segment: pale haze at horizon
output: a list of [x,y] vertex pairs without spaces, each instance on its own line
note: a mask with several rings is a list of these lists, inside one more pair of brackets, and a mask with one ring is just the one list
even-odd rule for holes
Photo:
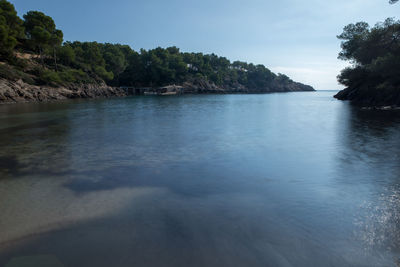
[[336,76],[348,63],[338,60],[337,55],[340,50],[340,42],[336,37],[347,24],[365,20],[372,25],[389,17],[399,18],[400,4],[390,5],[387,0],[340,0],[334,1],[312,0],[307,1],[293,0],[270,1],[254,0],[241,1],[237,0],[204,0],[200,1],[184,0],[173,0],[169,1],[155,0],[138,1],[120,0],[109,1],[105,0],[88,1],[68,0],[10,0],[15,6],[20,16],[31,10],[39,10],[54,18],[58,28],[64,31],[64,40],[94,41],[127,44],[137,51],[141,48],[150,49],[157,47],[177,46],[184,52],[195,52],[212,53],[226,57],[232,61],[239,60],[264,65],[277,73],[283,73],[298,81],[309,84],[318,90],[335,90],[343,88],[336,82]]

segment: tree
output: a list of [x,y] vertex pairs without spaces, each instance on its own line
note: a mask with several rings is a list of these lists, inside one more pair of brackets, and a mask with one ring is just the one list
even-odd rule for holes
[[85,71],[96,75],[102,79],[109,81],[113,80],[114,76],[113,71],[106,71],[106,62],[103,55],[102,50],[103,45],[96,42],[74,42],[68,44],[74,49],[76,57],[76,63],[77,67]]
[[0,0],[0,53],[3,55],[10,55],[17,44],[18,43],[18,39],[23,38],[24,33],[23,22],[17,15],[15,8],[12,4],[5,0]]
[[146,84],[144,83],[145,71],[144,66],[142,62],[140,54],[134,51],[132,51],[132,52],[127,58],[127,66],[123,73],[121,73],[121,74],[118,81],[120,85],[131,86],[143,86]]
[[379,104],[394,104],[397,98],[396,95],[400,95],[400,21],[389,18],[371,28],[364,22],[349,25],[345,27],[343,33],[337,37],[342,40],[342,50],[339,55],[340,59],[350,61],[354,65],[343,69],[337,80],[348,88],[342,93],[337,96],[341,97],[349,92],[350,96],[361,96],[359,101],[371,101],[372,105]]
[[400,21],[396,21],[392,18],[388,18],[383,23],[377,23],[374,27],[370,28],[368,24],[364,22],[359,22],[355,24],[350,24],[345,27],[343,33],[337,37],[342,40],[341,46],[342,50],[339,54],[339,59],[351,61],[353,63],[359,65],[364,65],[371,64],[376,59],[389,53],[394,54],[399,54],[400,38]]
[[339,59],[345,60],[349,60],[355,62],[359,59],[360,54],[360,50],[365,37],[369,31],[369,27],[368,23],[364,22],[359,22],[355,24],[350,24],[344,27],[343,33],[336,37],[342,41],[341,46],[342,50],[339,54]]
[[126,69],[127,65],[127,61],[126,57],[124,53],[128,53],[128,51],[124,50],[123,51],[119,45],[108,44],[108,43],[104,45],[103,44],[102,49],[103,57],[105,61],[106,70],[113,73],[115,79],[117,79],[122,72]]
[[63,41],[63,32],[60,30],[55,30],[53,34],[52,34],[50,38],[49,43],[52,46],[53,50],[53,54],[56,71],[58,71],[57,60],[57,54],[56,52],[58,47],[60,47]]
[[52,49],[56,67],[57,67],[56,52],[56,48],[61,45],[63,39],[63,35],[62,31],[57,29],[53,19],[41,12],[35,11],[30,11],[24,15],[24,24],[27,37],[28,41],[32,47],[34,47],[39,53],[40,58],[43,65],[43,55],[48,49]]
[[75,63],[76,57],[75,51],[71,46],[69,42],[67,42],[62,46],[58,48],[58,53],[61,63],[67,66],[71,66]]

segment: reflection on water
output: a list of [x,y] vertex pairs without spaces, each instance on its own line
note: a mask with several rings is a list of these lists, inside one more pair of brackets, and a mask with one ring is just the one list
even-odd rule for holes
[[356,223],[360,228],[356,233],[359,237],[366,245],[368,249],[373,249],[381,247],[385,247],[389,250],[394,250],[398,252],[400,245],[400,190],[393,188],[387,188],[380,196],[376,202],[366,201],[361,207],[365,214],[356,219]]
[[[398,126],[400,122],[397,112],[392,111],[381,112],[362,110],[353,107],[350,111],[349,127],[346,133],[348,149],[344,154],[347,167],[348,176],[359,177],[359,183],[365,183],[371,187],[372,194],[361,203],[360,209],[355,218],[355,223],[358,227],[355,231],[356,236],[361,239],[368,250],[374,250],[378,248],[382,248],[399,253],[400,243],[400,132]],[[353,172],[364,173],[363,175],[354,175]]]
[[400,254],[400,116],[398,112],[361,110],[332,98],[333,92],[260,95],[231,95],[168,97],[138,97],[122,99],[0,106],[0,261],[0,265],[13,266],[35,261],[41,266],[51,261],[63,266],[395,266]]

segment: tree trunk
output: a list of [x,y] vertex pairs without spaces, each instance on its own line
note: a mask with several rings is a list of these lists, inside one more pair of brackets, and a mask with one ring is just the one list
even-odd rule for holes
[[42,66],[44,69],[44,62],[42,54],[42,49],[40,45],[39,47],[39,55]]
[[56,53],[56,49],[57,48],[53,47],[54,55],[55,67],[57,73],[58,71],[57,58]]

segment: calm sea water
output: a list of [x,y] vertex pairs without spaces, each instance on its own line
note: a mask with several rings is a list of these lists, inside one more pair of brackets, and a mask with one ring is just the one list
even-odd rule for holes
[[69,266],[73,267],[132,266],[396,266],[400,256],[400,112],[362,110],[331,98],[334,92],[322,92],[252,95],[207,95],[172,97],[137,97],[117,99],[36,104],[0,105],[0,266]]

